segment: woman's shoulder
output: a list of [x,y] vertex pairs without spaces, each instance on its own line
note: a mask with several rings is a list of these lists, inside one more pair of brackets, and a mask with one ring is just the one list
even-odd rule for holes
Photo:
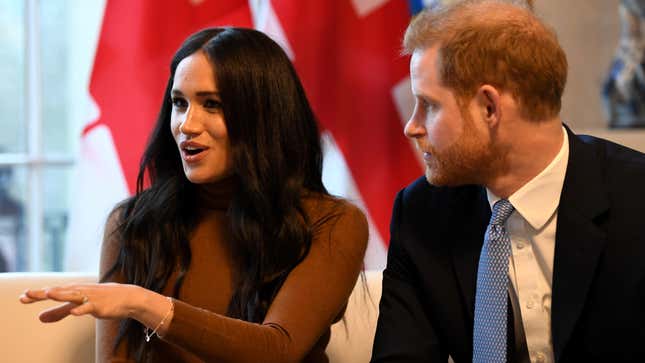
[[303,206],[310,223],[315,231],[321,229],[340,228],[344,229],[347,228],[357,230],[364,230],[367,234],[368,225],[366,216],[360,208],[354,203],[347,199],[330,195],[316,194],[313,193],[303,198]]
[[329,258],[337,263],[361,264],[367,247],[369,236],[369,230],[366,216],[357,205],[346,199],[330,196],[321,195],[305,199],[302,203],[308,214],[308,219],[312,234],[312,254]]
[[116,232],[124,221],[126,217],[127,212],[131,207],[131,206],[134,201],[134,197],[128,197],[117,203],[108,214],[104,230],[104,238]]
[[302,198],[303,207],[309,218],[313,220],[321,218],[330,215],[338,216],[349,215],[354,217],[354,218],[362,216],[364,217],[364,214],[358,206],[349,200],[341,197],[331,195],[327,195],[319,193],[311,193]]
[[101,253],[99,270],[101,276],[104,276],[105,272],[111,269],[111,268],[117,260],[122,246],[122,241],[120,233],[120,230],[125,220],[125,215],[126,211],[133,200],[133,198],[129,197],[115,205],[108,215],[103,232],[103,237],[101,245]]

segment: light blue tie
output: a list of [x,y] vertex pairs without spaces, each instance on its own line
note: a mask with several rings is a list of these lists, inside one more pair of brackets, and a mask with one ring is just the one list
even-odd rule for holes
[[473,342],[473,363],[501,363],[507,361],[507,321],[508,297],[507,293],[508,285],[508,268],[511,251],[510,239],[503,225],[515,209],[507,199],[501,199],[494,204],[492,214],[486,233],[484,243],[481,251],[477,276]]

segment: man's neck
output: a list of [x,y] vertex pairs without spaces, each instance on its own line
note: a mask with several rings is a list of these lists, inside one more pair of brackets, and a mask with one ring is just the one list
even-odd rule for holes
[[509,151],[507,155],[506,166],[503,173],[492,178],[485,186],[496,195],[502,198],[507,198],[536,176],[549,165],[561,149],[563,141],[563,130],[561,122],[558,118],[545,121],[536,122],[524,121],[519,122],[508,131],[508,137]]

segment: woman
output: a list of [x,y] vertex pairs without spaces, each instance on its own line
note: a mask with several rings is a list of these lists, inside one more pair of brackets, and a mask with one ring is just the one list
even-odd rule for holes
[[174,56],[160,114],[141,163],[136,195],[117,206],[107,222],[101,261],[101,284],[78,285],[26,291],[20,300],[24,303],[50,299],[66,303],[41,314],[42,322],[58,321],[66,316],[91,314],[99,319],[97,326],[97,357],[100,362],[144,361],[162,362],[324,362],[331,324],[339,320],[359,273],[368,237],[365,217],[354,205],[329,195],[321,182],[322,156],[318,129],[311,109],[293,67],[281,48],[264,34],[250,29],[214,28],[201,31],[188,38]]

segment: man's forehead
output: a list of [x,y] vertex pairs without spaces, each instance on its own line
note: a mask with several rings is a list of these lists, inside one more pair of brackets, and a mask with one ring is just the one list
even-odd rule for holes
[[438,50],[436,46],[431,48],[420,49],[413,51],[410,63],[410,76],[413,83],[418,82],[424,83],[437,81],[438,72],[437,67],[437,56]]

